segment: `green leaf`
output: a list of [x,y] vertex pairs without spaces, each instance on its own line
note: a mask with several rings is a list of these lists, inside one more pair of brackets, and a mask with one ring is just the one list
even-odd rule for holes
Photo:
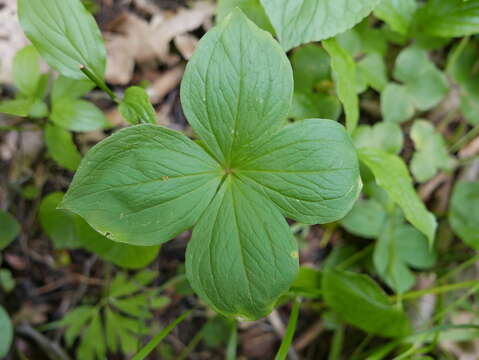
[[61,166],[71,171],[75,171],[79,165],[81,160],[81,155],[73,141],[71,133],[58,126],[47,124],[44,133],[46,146],[51,157]]
[[290,291],[299,296],[304,296],[310,298],[319,298],[321,294],[321,273],[317,270],[310,268],[302,266],[299,270],[298,274],[296,278],[291,286]]
[[288,116],[296,120],[301,120],[313,118],[320,118],[337,120],[341,114],[341,104],[336,96],[318,92],[295,92],[293,96],[293,102]]
[[381,94],[381,111],[384,121],[387,122],[401,123],[412,118],[415,112],[415,108],[413,100],[405,86],[394,83],[389,83],[384,89]]
[[128,88],[125,92],[124,98],[119,105],[119,110],[124,119],[128,121],[130,124],[147,123],[156,124],[157,120],[155,111],[149,99],[149,96],[143,88],[137,86],[133,86]]
[[371,148],[359,149],[359,154],[360,160],[366,164],[373,173],[376,179],[377,184],[385,189],[393,201],[401,207],[404,212],[406,219],[425,235],[427,236],[430,246],[434,241],[435,233],[437,225],[434,215],[427,210],[425,206],[419,198],[413,186],[412,180],[405,164],[398,156],[384,152],[380,150]]
[[5,248],[16,238],[20,231],[20,225],[16,219],[10,214],[0,209],[0,250]]
[[408,34],[412,23],[414,19],[414,15],[418,6],[416,0],[382,0],[374,10],[374,15],[388,24],[392,30],[397,32],[402,35],[406,35]]
[[259,186],[260,190],[277,205],[284,215],[297,221],[309,224],[326,223],[338,220],[345,216],[352,207],[358,196],[361,186],[356,152],[342,125],[330,120],[310,119],[287,126],[272,137],[265,139],[265,143],[255,148],[255,154],[243,159],[237,173],[245,176],[244,181],[252,185]]
[[274,30],[269,19],[266,14],[264,9],[259,0],[219,0],[217,7],[217,16],[216,20],[219,22],[223,20],[231,11],[237,7],[239,7],[249,19],[250,19],[259,27],[271,33],[274,33]]
[[219,192],[194,228],[192,238],[188,244],[186,258],[187,276],[192,287],[206,303],[221,314],[252,319],[258,319],[270,313],[280,295],[287,291],[298,271],[298,256],[297,245],[285,220],[275,206],[267,199],[243,182],[242,177],[234,178],[228,177]]
[[58,327],[66,327],[66,330],[64,334],[65,342],[69,347],[73,345],[76,339],[80,336],[82,331],[85,326],[97,313],[97,307],[83,305],[76,307],[72,310],[65,314],[62,319],[58,323]]
[[320,86],[322,82],[329,82],[331,79],[331,59],[327,52],[321,47],[315,44],[310,44],[296,49],[291,57],[291,64],[293,69],[294,85],[295,90],[309,91]]
[[421,233],[411,226],[400,223],[395,219],[391,218],[381,234],[375,247],[373,258],[375,267],[378,273],[395,292],[399,293],[403,293],[410,289],[415,283],[415,277],[407,265],[420,269],[426,269],[432,267],[435,263],[436,259],[434,251],[429,248],[427,240]]
[[479,0],[470,0],[466,1],[462,0],[429,0],[426,5],[419,10],[416,17],[416,23],[418,28],[418,32],[433,36],[446,37],[458,37],[475,34],[479,31]]
[[19,98],[14,100],[8,100],[0,103],[0,113],[4,113],[7,114],[21,117],[25,117],[29,115],[31,109],[34,101],[30,99]]
[[56,209],[63,199],[63,194],[58,192],[49,194],[42,201],[39,212],[40,222],[44,230],[52,240],[56,248],[84,248],[97,254],[104,259],[122,267],[134,269],[146,266],[155,259],[159,250],[159,246],[151,247],[141,247],[118,243],[112,241],[93,230],[83,219],[76,215],[66,211]]
[[323,275],[322,287],[326,304],[332,308],[339,316],[347,322],[365,331],[379,336],[388,337],[402,337],[411,333],[411,326],[404,312],[400,310],[390,303],[389,299],[379,286],[367,276],[348,272],[343,272],[328,270]]
[[106,119],[102,111],[94,105],[87,101],[66,97],[64,98],[52,103],[52,111],[50,115],[50,120],[62,128],[73,131],[81,132],[94,131],[106,127],[108,124]]
[[13,276],[11,271],[7,269],[4,269],[0,268],[0,288],[2,288],[5,293],[9,293],[15,288],[16,284],[16,282]]
[[50,0],[46,2],[42,0],[18,0],[18,14],[21,25],[26,35],[41,55],[50,66],[65,76],[77,79],[85,79],[86,77],[80,69],[81,64],[90,70],[99,80],[103,81],[106,63],[106,54],[101,33],[92,15],[87,11],[79,0]]
[[452,169],[454,164],[454,159],[450,156],[443,137],[434,127],[433,125],[426,120],[416,120],[411,130],[411,137],[415,143],[416,150],[411,161],[410,169],[417,181],[424,182],[432,178],[437,174],[439,170],[443,170],[447,171]]
[[346,128],[351,135],[357,125],[359,118],[359,100],[357,95],[355,79],[356,79],[356,66],[353,59],[338,43],[334,38],[323,42],[324,47],[331,57],[331,65],[335,75],[335,80],[337,88],[338,96],[343,104],[346,116]]
[[12,75],[15,83],[21,94],[28,98],[34,98],[41,78],[39,60],[39,56],[35,48],[31,45],[25,47],[16,53],[13,62]]
[[61,75],[54,81],[51,95],[51,99],[52,103],[60,102],[65,98],[76,99],[86,94],[94,88],[95,84],[89,80],[81,80],[69,78]]
[[93,317],[92,321],[84,331],[82,335],[81,341],[77,351],[77,358],[81,359],[85,359],[100,360],[105,359],[107,350],[106,345],[104,339],[104,332],[101,318],[98,313],[97,316]]
[[301,44],[330,38],[351,28],[368,15],[379,2],[379,0],[324,0],[320,1],[314,0],[261,0],[266,12],[270,19],[284,49],[288,50]]
[[353,138],[356,148],[376,148],[392,154],[399,154],[403,148],[404,136],[401,127],[397,124],[393,122],[380,122],[372,126],[364,125],[360,125],[353,134]]
[[116,241],[139,245],[151,245],[165,242],[194,225],[214,195],[221,179],[220,166],[199,146],[178,132],[153,125],[138,125],[120,131],[103,141],[88,152],[78,170],[62,204],[63,208],[79,214],[96,230]]
[[386,65],[384,59],[380,54],[376,53],[372,53],[363,57],[357,64],[357,72],[363,77],[367,84],[380,93],[386,86],[388,81],[387,76],[387,70]]
[[284,123],[289,111],[293,90],[293,78],[290,64],[282,49],[272,38],[270,34],[260,29],[243,15],[237,8],[219,25],[208,32],[201,40],[195,53],[188,64],[181,86],[181,96],[184,112],[191,126],[202,139],[210,154],[221,163],[229,167],[235,167],[238,155],[248,151],[254,153],[257,143],[275,133]]
[[0,336],[0,358],[2,358],[8,354],[13,338],[13,327],[9,316],[5,309],[0,305],[0,328],[2,331],[2,336]]
[[374,239],[380,235],[385,223],[387,215],[382,205],[374,199],[362,200],[357,201],[353,208],[341,222],[341,224],[348,232],[361,237]]
[[479,182],[457,182],[454,188],[451,201],[449,216],[449,220],[453,230],[467,245],[479,251]]

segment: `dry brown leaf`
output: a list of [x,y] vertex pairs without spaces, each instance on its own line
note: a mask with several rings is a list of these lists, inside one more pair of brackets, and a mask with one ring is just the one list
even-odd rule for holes
[[195,50],[198,43],[198,39],[194,36],[190,34],[183,34],[175,37],[174,40],[175,47],[176,47],[183,57],[184,59],[189,60],[193,54]]
[[12,84],[12,79],[11,75],[12,71],[12,65],[13,59],[17,51],[24,47],[28,42],[24,35],[17,18],[17,9],[16,0],[0,0],[0,79],[0,83]]
[[151,85],[147,90],[147,92],[153,104],[159,103],[163,98],[166,95],[175,88],[177,87],[181,80],[184,72],[184,65],[179,65],[163,73],[159,76],[157,80],[153,81]]

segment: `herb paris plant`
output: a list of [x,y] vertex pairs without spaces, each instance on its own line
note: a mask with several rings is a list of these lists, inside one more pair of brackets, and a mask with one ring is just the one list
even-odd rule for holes
[[152,125],[136,125],[120,131],[93,148],[83,160],[61,206],[85,218],[96,230],[117,241],[139,245],[159,244],[194,226],[192,238],[188,245],[186,263],[188,280],[202,299],[221,314],[256,319],[269,313],[278,297],[288,289],[298,270],[298,253],[296,244],[284,216],[309,224],[332,222],[341,218],[351,209],[360,189],[360,182],[357,156],[349,137],[341,125],[330,120],[310,119],[288,126],[286,120],[293,91],[292,69],[279,44],[236,9],[220,24],[204,36],[186,70],[181,91],[183,107],[190,124],[202,140],[195,143],[179,132]]

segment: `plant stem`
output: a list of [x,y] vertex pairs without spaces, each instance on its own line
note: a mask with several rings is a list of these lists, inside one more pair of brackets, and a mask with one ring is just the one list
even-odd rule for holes
[[237,328],[236,321],[232,321],[231,324],[231,330],[227,345],[225,359],[228,360],[234,360],[236,359],[237,347]]
[[201,329],[201,330],[197,332],[193,338],[183,350],[178,357],[177,360],[182,360],[186,359],[189,355],[199,343],[202,339],[204,335],[204,328]]
[[[468,281],[454,284],[439,286],[432,288],[415,291],[408,292],[404,294],[400,295],[402,300],[410,300],[414,299],[430,294],[440,294],[453,291],[475,286],[479,284],[479,280],[472,280]],[[391,301],[396,301],[398,296],[396,295],[390,297]]]
[[176,319],[170,324],[160,332],[152,339],[146,344],[146,346],[135,355],[132,360],[144,360],[159,344],[175,327],[183,321],[191,314],[192,310],[191,310],[184,313]]
[[341,323],[334,332],[334,334],[331,343],[331,349],[328,356],[328,360],[336,360],[340,359],[342,349],[344,340],[344,327]]
[[476,124],[471,130],[458,141],[453,145],[451,147],[449,151],[453,153],[459,150],[465,145],[468,143],[478,135],[479,135],[479,124]]
[[119,103],[117,96],[113,93],[113,92],[106,84],[103,80],[99,79],[84,65],[80,65],[80,70],[93,82],[101,89],[107,93],[111,98],[114,102]]
[[293,339],[296,328],[299,313],[300,303],[301,303],[299,299],[295,297],[293,304],[292,310],[287,328],[281,344],[277,354],[274,360],[285,360],[287,355]]

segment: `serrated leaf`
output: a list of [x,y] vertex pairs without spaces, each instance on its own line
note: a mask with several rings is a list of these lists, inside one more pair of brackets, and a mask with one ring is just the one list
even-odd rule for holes
[[51,157],[61,166],[71,171],[75,171],[79,165],[81,160],[81,155],[73,141],[71,133],[58,126],[47,124],[44,131],[46,146]]
[[430,245],[433,245],[437,223],[434,215],[427,210],[425,206],[419,198],[415,190],[407,168],[402,159],[395,155],[387,153],[377,149],[367,148],[359,149],[359,154],[360,160],[366,164],[373,173],[376,179],[377,184],[386,190],[392,200],[398,204],[404,212],[406,219],[425,235],[427,236]]
[[475,182],[459,182],[455,185],[452,196],[449,213],[449,220],[453,230],[466,244],[479,251],[479,182]]
[[245,317],[249,319],[258,319],[270,313],[280,295],[288,289],[298,270],[298,258],[297,245],[284,218],[268,199],[263,197],[240,179],[228,177],[219,192],[194,228],[192,238],[188,244],[186,259],[187,277],[192,287],[206,303],[220,313],[229,316]]
[[404,312],[400,310],[390,303],[389,299],[380,287],[372,280],[368,276],[347,272],[343,272],[328,270],[323,274],[322,287],[325,302],[329,306],[343,319],[347,322],[370,333],[384,337],[402,337],[411,333],[411,326]]
[[159,250],[159,246],[146,247],[142,247],[114,242],[98,233],[94,230],[81,218],[77,215],[66,211],[57,209],[63,198],[63,193],[57,193],[50,194],[43,199],[39,209],[40,222],[44,230],[52,240],[57,248],[84,248],[99,255],[103,259],[122,267],[134,269],[144,267],[154,260]]
[[84,100],[80,100],[73,98],[65,97],[52,103],[52,110],[50,116],[50,120],[57,125],[65,129],[78,132],[84,132],[97,130],[108,126],[107,120],[101,110],[93,104]]
[[54,81],[52,89],[51,98],[52,103],[61,102],[63,98],[67,98],[76,99],[86,94],[96,86],[91,80],[81,80],[69,78],[61,75]]
[[284,49],[288,50],[301,44],[328,39],[351,28],[358,23],[371,12],[380,0],[324,0],[320,1],[314,0],[260,0],[266,11]]
[[80,344],[77,351],[77,358],[82,359],[102,360],[105,359],[107,350],[106,345],[104,341],[104,332],[102,323],[101,318],[98,313],[97,314],[83,332]]
[[95,229],[104,234],[108,233],[110,238],[116,241],[139,245],[149,245],[162,243],[191,227],[197,220],[213,197],[221,180],[220,166],[199,146],[178,132],[154,125],[136,125],[120,131],[94,147],[85,157],[62,204],[63,208],[79,214]]
[[434,127],[434,126],[425,120],[416,120],[411,130],[411,137],[415,143],[416,150],[411,161],[410,169],[415,178],[420,182],[424,182],[435,176],[439,170],[443,170],[447,171],[452,169],[454,164],[454,159],[450,156],[443,137]]
[[152,315],[149,313],[147,308],[148,302],[146,295],[140,294],[135,296],[134,296],[123,299],[115,299],[112,303],[115,307],[124,313],[132,316],[138,318],[148,318]]
[[232,10],[238,7],[259,27],[271,33],[274,33],[274,30],[269,19],[266,14],[264,9],[259,0],[219,0],[217,8],[217,15],[216,20],[219,22],[223,20]]
[[119,110],[124,119],[128,121],[131,124],[148,123],[155,124],[157,121],[155,111],[149,99],[147,92],[142,87],[132,86],[125,91],[124,99],[120,103]]
[[77,79],[85,79],[86,77],[80,69],[80,65],[87,67],[99,80],[103,81],[106,63],[106,54],[101,33],[93,17],[85,8],[79,0],[50,0],[46,2],[42,0],[18,0],[18,15],[23,30],[40,54],[50,66],[65,76]]
[[382,0],[374,10],[374,15],[388,24],[392,30],[397,32],[402,35],[407,35],[414,19],[414,15],[418,7],[416,0]]
[[0,338],[0,359],[7,355],[10,349],[13,339],[13,327],[9,316],[5,309],[0,304],[0,327],[2,335]]
[[479,0],[470,0],[466,1],[462,0],[429,0],[426,5],[421,8],[418,12],[415,21],[418,28],[418,32],[433,36],[446,37],[457,37],[475,34],[479,31]]
[[40,80],[41,75],[40,73],[39,56],[35,48],[31,45],[25,47],[16,53],[13,61],[12,74],[16,86],[22,95],[28,98],[32,98],[35,97]]
[[20,231],[20,225],[16,219],[10,214],[0,209],[0,250],[6,248],[16,237]]
[[93,317],[97,315],[97,308],[92,306],[83,305],[75,308],[64,315],[57,325],[61,327],[66,327],[66,330],[64,334],[65,341],[68,346],[72,346],[76,339],[80,336],[82,331],[85,326]]
[[324,47],[331,57],[331,65],[335,75],[335,81],[337,88],[338,96],[343,105],[346,116],[346,128],[351,135],[357,125],[359,118],[359,98],[358,100],[355,78],[356,80],[356,65],[353,58],[342,48],[335,39],[331,39],[322,42]]
[[272,38],[270,34],[260,29],[243,15],[237,8],[219,25],[207,33],[201,40],[195,53],[188,64],[181,86],[181,97],[184,111],[191,126],[202,139],[209,151],[215,159],[229,167],[234,167],[237,163],[236,157],[243,152],[254,152],[256,144],[276,132],[284,123],[290,107],[293,90],[293,78],[290,64],[282,49]]
[[304,223],[312,224],[333,222],[345,216],[349,211],[356,200],[361,187],[356,152],[342,125],[330,120],[309,119],[286,127],[274,136],[266,140],[264,144],[257,147],[254,154],[249,158],[242,159],[242,163],[237,172],[245,177],[244,181],[260,187],[261,191],[277,205],[284,215],[297,221]]

